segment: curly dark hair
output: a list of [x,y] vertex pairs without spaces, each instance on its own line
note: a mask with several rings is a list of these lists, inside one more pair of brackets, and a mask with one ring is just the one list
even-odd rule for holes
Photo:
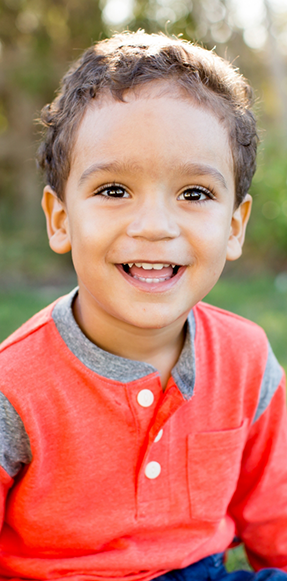
[[162,33],[149,35],[142,31],[134,33],[126,32],[115,35],[111,38],[97,43],[84,52],[81,58],[73,64],[63,79],[58,93],[53,102],[42,109],[40,121],[44,127],[44,138],[38,150],[38,162],[45,174],[46,181],[63,201],[65,185],[70,171],[71,156],[79,124],[91,100],[96,98],[105,91],[109,91],[115,99],[123,101],[125,92],[137,86],[156,80],[173,80],[186,91],[194,100],[212,110],[228,128],[231,149],[234,162],[236,197],[236,207],[241,203],[249,189],[256,167],[256,155],[258,140],[255,117],[252,111],[253,93],[249,84],[232,65],[211,51],[178,38],[170,38]]

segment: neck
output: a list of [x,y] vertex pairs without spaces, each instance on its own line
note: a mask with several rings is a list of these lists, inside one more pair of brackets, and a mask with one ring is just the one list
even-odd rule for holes
[[184,330],[185,319],[180,319],[167,327],[156,329],[145,329],[129,325],[123,321],[117,319],[100,309],[94,303],[92,308],[82,298],[80,290],[78,295],[74,302],[73,309],[73,313],[77,323],[85,335],[94,343],[102,349],[118,356],[148,363],[155,367],[160,372],[163,389],[165,388],[172,370],[180,355],[183,345],[185,337],[185,328]]

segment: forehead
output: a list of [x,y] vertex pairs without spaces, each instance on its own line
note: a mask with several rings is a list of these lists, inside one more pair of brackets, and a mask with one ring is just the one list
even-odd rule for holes
[[148,167],[150,173],[160,167],[166,172],[167,165],[171,174],[179,164],[181,166],[190,162],[219,166],[222,171],[232,172],[233,180],[233,162],[229,142],[228,130],[217,114],[205,105],[199,105],[197,101],[175,82],[153,81],[125,92],[124,101],[117,100],[108,92],[102,93],[98,99],[91,101],[86,110],[77,132],[72,158],[72,170],[79,166],[83,167],[93,160],[100,163],[112,159],[133,164],[134,169],[146,171]]

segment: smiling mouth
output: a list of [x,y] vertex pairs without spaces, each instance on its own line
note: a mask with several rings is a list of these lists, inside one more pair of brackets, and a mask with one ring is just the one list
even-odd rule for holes
[[162,263],[135,262],[137,263],[124,263],[121,265],[125,273],[132,277],[134,279],[150,284],[157,284],[162,283],[171,279],[177,274],[181,266],[176,264]]

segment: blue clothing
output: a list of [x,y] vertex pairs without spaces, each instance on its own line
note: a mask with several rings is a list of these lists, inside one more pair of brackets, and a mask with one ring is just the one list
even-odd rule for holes
[[164,575],[157,577],[155,581],[239,581],[287,581],[287,573],[275,568],[269,568],[263,569],[256,573],[251,571],[243,570],[239,570],[228,573],[224,565],[224,553],[218,553],[205,558],[183,569],[179,569],[171,571]]

